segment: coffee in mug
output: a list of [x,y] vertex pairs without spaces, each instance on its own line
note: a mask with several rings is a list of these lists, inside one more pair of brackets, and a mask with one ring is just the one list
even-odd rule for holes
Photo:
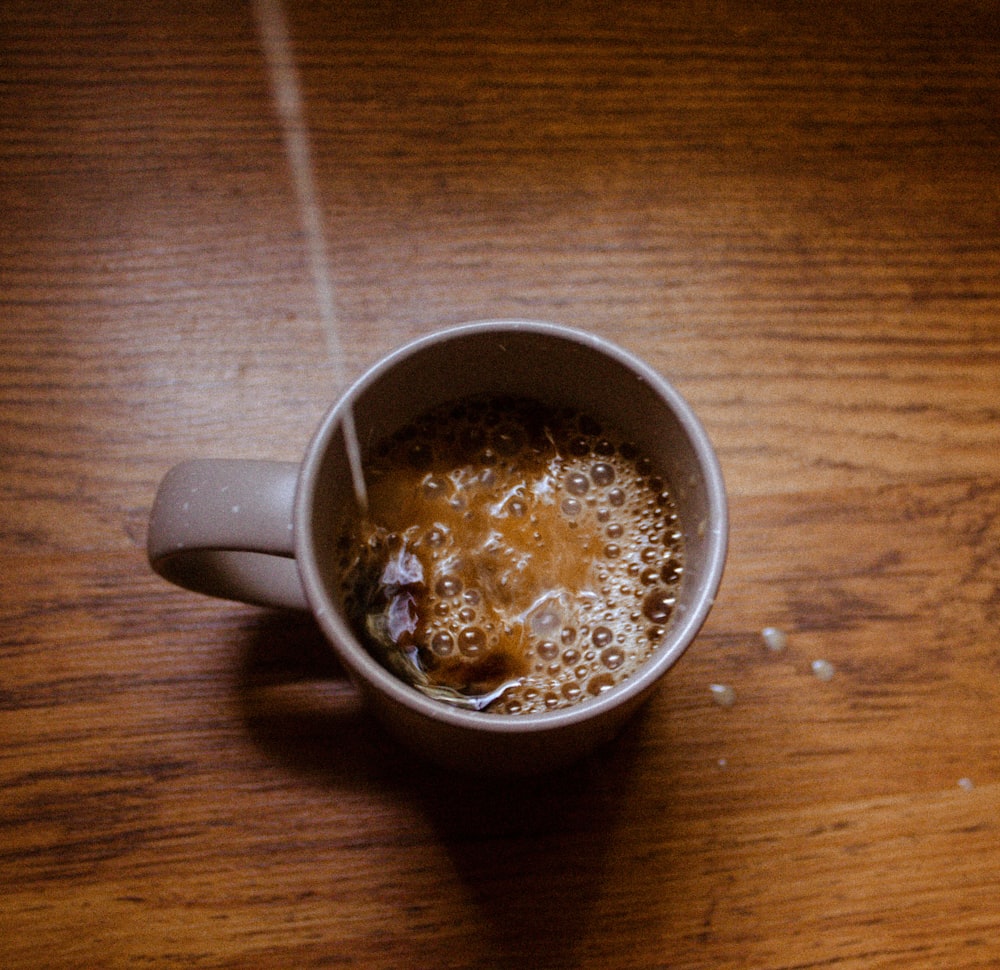
[[529,714],[560,709],[603,693],[634,674],[662,641],[671,620],[683,574],[684,542],[670,485],[630,440],[592,416],[569,408],[555,409],[535,399],[504,396],[445,402],[380,445],[366,467],[369,514],[346,525],[341,536],[341,597],[356,634],[387,667],[431,697],[452,705],[499,714]]

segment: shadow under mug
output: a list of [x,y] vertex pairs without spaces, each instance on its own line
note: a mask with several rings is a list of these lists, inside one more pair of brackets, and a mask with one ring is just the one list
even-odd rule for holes
[[[171,582],[194,591],[265,606],[310,610],[350,677],[374,713],[405,745],[448,767],[492,774],[540,772],[570,763],[614,736],[694,639],[709,613],[721,581],[728,537],[727,505],[722,475],[709,439],[688,404],[660,374],[630,353],[592,334],[549,323],[513,320],[465,324],[419,339],[393,352],[366,372],[326,414],[300,463],[210,459],[184,462],[168,472],[160,485],[149,521],[148,552],[152,568]],[[597,696],[554,711],[524,715],[498,714],[460,709],[426,696],[379,664],[355,634],[338,599],[339,523],[359,514],[350,468],[345,420],[352,417],[363,467],[368,451],[420,415],[447,401],[481,395],[517,395],[588,413],[634,442],[672,486],[685,543],[685,570],[671,623],[658,649],[632,676]]]

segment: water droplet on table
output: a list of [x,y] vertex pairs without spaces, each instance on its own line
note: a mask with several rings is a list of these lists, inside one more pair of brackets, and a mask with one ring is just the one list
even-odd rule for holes
[[736,697],[735,691],[731,686],[720,684],[712,684],[709,689],[713,699],[718,706],[731,707],[735,703]]
[[822,659],[812,660],[811,668],[814,675],[819,681],[829,681],[833,678],[835,671],[833,665],[828,661]]
[[787,636],[783,631],[775,627],[769,626],[764,628],[761,632],[762,639],[769,650],[776,653],[784,652],[787,646]]

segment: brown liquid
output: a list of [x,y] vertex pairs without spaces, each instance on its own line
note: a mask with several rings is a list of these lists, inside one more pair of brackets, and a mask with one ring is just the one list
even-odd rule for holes
[[657,647],[670,622],[683,570],[683,543],[670,490],[634,448],[583,414],[551,410],[525,399],[490,399],[453,404],[435,410],[385,443],[368,468],[369,519],[344,538],[342,595],[357,632],[391,669],[417,669],[430,685],[477,696],[511,683],[486,710],[512,714],[553,710],[595,696],[633,674]]

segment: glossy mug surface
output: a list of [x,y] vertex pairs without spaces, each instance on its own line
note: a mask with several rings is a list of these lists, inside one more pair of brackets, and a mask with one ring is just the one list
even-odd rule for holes
[[[199,592],[267,606],[310,610],[351,678],[377,717],[405,744],[437,762],[459,769],[498,774],[540,772],[571,762],[614,736],[697,635],[714,601],[724,566],[728,527],[725,491],[717,459],[701,424],[675,388],[637,357],[594,335],[553,324],[524,321],[493,321],[459,326],[409,343],[370,368],[327,413],[300,463],[210,459],[185,462],[171,470],[160,485],[150,520],[148,551],[153,569],[172,582]],[[683,571],[670,618],[655,649],[628,678],[568,706],[525,714],[507,714],[459,707],[436,699],[395,674],[372,650],[344,602],[344,524],[362,519],[348,457],[350,438],[345,435],[345,418],[353,419],[363,469],[375,460],[375,449],[424,414],[450,402],[484,398],[532,400],[551,410],[587,415],[626,438],[668,483],[683,539]]]

